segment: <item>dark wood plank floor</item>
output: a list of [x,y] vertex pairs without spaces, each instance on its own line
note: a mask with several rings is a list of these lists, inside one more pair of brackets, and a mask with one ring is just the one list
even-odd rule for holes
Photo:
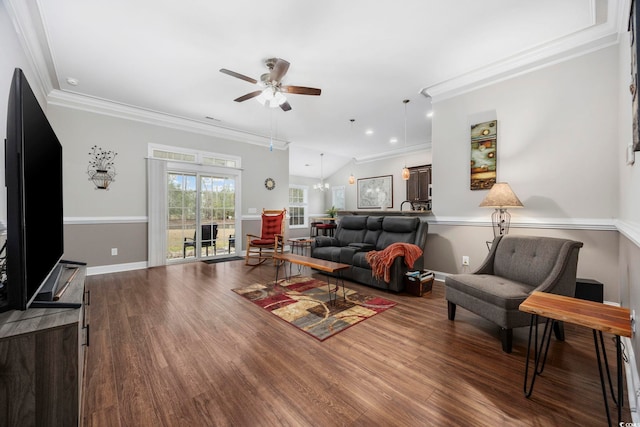
[[[547,366],[530,400],[522,396],[527,327],[514,332],[514,353],[503,354],[495,326],[459,307],[455,323],[448,320],[442,284],[437,282],[432,293],[423,297],[388,293],[348,282],[347,286],[394,300],[398,305],[321,343],[232,292],[232,288],[273,280],[275,269],[269,265],[252,268],[236,261],[208,265],[202,262],[88,277],[87,285],[91,292],[90,320],[91,340],[86,363],[83,426],[341,426],[424,426],[465,425],[598,426],[606,423],[591,331],[567,325],[565,343],[552,340]],[[614,345],[607,338],[609,354],[613,356]],[[631,420],[627,409],[623,419]]]

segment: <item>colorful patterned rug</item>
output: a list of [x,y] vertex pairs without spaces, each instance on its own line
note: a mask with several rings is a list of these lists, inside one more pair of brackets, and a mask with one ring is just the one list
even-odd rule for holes
[[342,285],[337,292],[333,279],[331,281],[331,297],[336,299],[331,301],[326,280],[318,280],[308,277],[293,277],[289,280],[279,280],[277,286],[272,282],[265,284],[255,284],[242,288],[232,289],[237,293],[317,339],[322,341],[354,325],[396,305],[396,303],[377,296],[367,295],[345,287],[345,297],[344,299]]

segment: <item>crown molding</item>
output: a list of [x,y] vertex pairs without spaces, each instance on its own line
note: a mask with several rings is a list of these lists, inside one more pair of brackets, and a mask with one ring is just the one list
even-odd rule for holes
[[20,0],[4,0],[7,12],[12,22],[20,43],[31,68],[35,71],[36,82],[30,82],[31,86],[34,91],[39,91],[43,99],[54,89],[55,73],[55,69],[53,59],[50,54],[49,45],[45,33],[43,23],[38,11],[36,2]]
[[[129,120],[185,131],[217,137],[262,146],[270,146],[271,142],[270,137],[204,122],[132,106],[98,98],[81,95],[65,91],[53,89],[47,97],[48,104]],[[281,150],[287,149],[291,142],[273,138],[273,148]]]
[[426,153],[430,152],[432,145],[431,141],[424,143],[396,150],[383,152],[370,155],[353,158],[355,164],[362,164],[380,160],[387,159],[402,157],[408,155],[420,153]]
[[597,22],[595,3],[592,3],[593,14],[592,25],[581,30],[555,40],[524,51],[518,54],[479,68],[442,82],[420,89],[419,93],[431,98],[433,103],[447,99],[536,70],[569,60],[618,43],[621,24],[628,9],[627,0],[620,2],[613,0],[607,1],[606,19],[601,23]]

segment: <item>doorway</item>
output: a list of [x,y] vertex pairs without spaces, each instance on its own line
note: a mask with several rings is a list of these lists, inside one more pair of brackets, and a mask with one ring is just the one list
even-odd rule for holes
[[191,171],[169,170],[167,174],[167,203],[166,256],[167,262],[182,260],[201,260],[232,255],[236,253],[235,237],[236,233],[236,176],[212,170],[206,171]]

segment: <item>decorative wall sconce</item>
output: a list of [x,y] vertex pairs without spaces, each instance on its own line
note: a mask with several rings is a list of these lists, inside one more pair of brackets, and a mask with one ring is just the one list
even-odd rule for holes
[[87,172],[89,176],[89,180],[93,182],[97,189],[102,189],[107,190],[110,183],[115,180],[116,173],[114,163],[114,159],[118,153],[110,150],[106,151],[99,147],[94,145],[89,154],[90,158]]

